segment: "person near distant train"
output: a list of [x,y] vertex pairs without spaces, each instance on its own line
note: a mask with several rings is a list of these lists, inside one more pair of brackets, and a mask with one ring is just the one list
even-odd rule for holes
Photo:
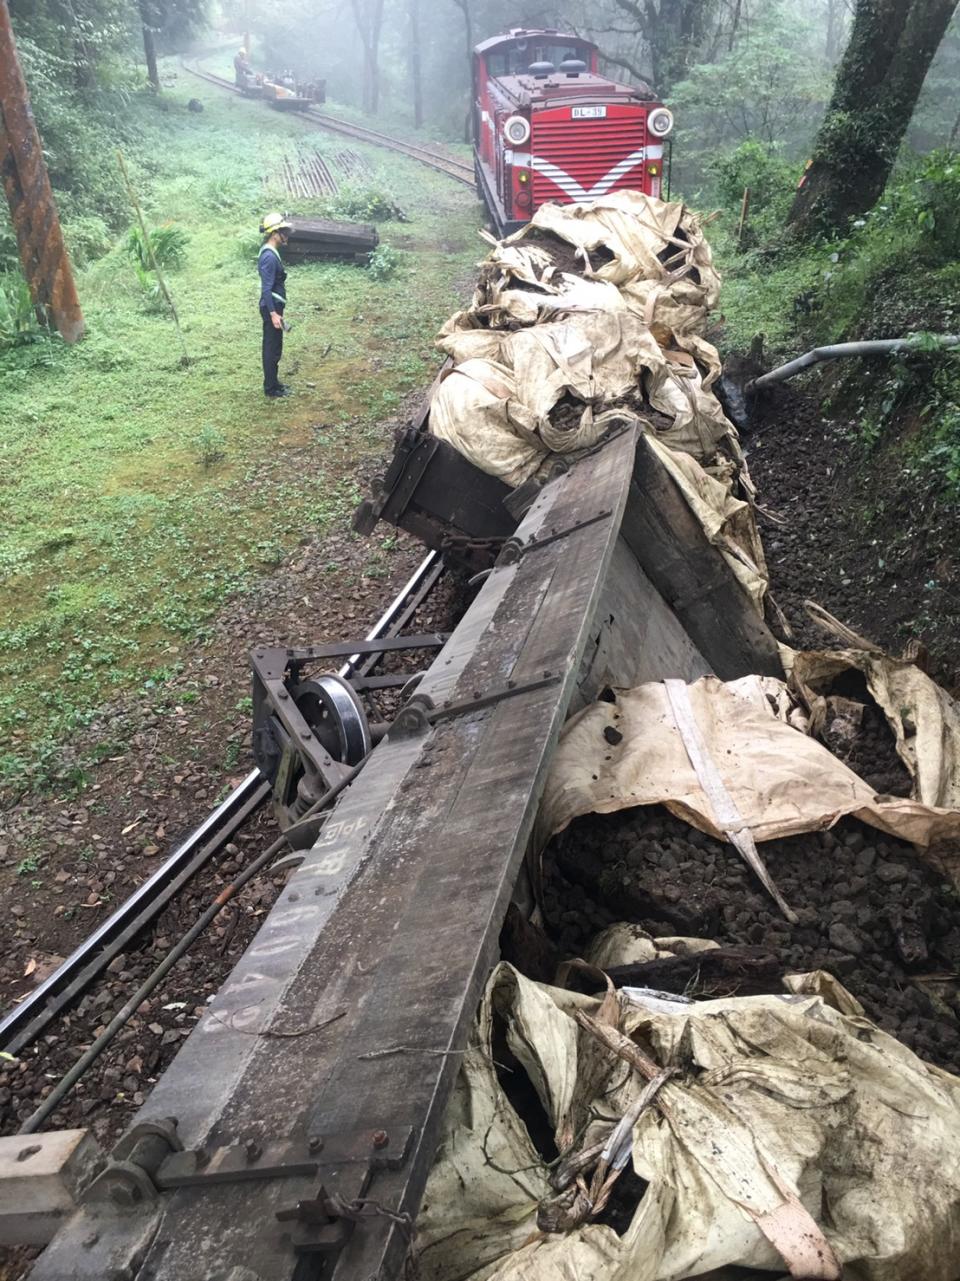
[[287,244],[292,226],[278,210],[265,215],[260,226],[260,232],[265,238],[258,257],[258,266],[261,288],[259,306],[262,322],[262,358],[264,395],[273,398],[287,396],[292,391],[278,380],[278,368],[282,354],[285,323],[283,318],[286,302],[286,271],[279,250]]
[[245,48],[240,48],[234,58],[235,80],[237,87],[244,88],[248,85],[253,75],[253,71]]

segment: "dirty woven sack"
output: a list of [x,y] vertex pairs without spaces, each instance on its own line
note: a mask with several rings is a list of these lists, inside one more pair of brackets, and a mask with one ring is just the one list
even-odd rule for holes
[[[442,329],[438,344],[454,365],[432,394],[429,428],[480,467],[515,487],[537,475],[551,454],[575,455],[593,446],[616,420],[605,415],[615,412],[639,419],[673,449],[685,452],[726,481],[743,468],[737,435],[711,389],[722,369],[716,349],[702,337],[707,317],[719,294],[719,280],[698,220],[682,204],[663,202],[630,191],[592,202],[540,208],[528,226],[504,242],[497,242],[481,267],[478,287],[470,307],[454,315]],[[538,235],[572,247],[583,266],[577,273],[557,269],[552,254],[531,239]]]
[[790,683],[810,711],[812,731],[818,732],[826,719],[831,686],[854,671],[862,674],[867,691],[879,705],[894,736],[897,752],[912,777],[914,798],[928,805],[960,810],[960,704],[914,664],[877,651],[853,650],[795,653],[789,657]]
[[[502,963],[490,979],[454,1096],[418,1223],[419,1268],[424,1281],[676,1281],[732,1266],[835,1279],[842,1268],[862,1281],[955,1281],[960,1250],[960,1080],[925,1064],[862,1017],[833,1008],[831,995],[856,1012],[841,986],[821,975],[796,976],[797,993],[693,1002],[648,997],[643,990],[610,991],[602,1001],[534,983]],[[525,1073],[554,1132],[562,1161],[548,1167],[500,1086],[493,1060],[495,1019],[516,1061],[512,1071]],[[626,1184],[621,1210],[630,1218],[623,1235],[594,1218],[590,1196],[601,1146],[631,1107],[622,1150],[642,1184]],[[665,1067],[674,1071],[651,1103],[637,1111],[650,1076]],[[643,1052],[640,1071],[599,1038],[596,1025],[619,1045]],[[579,1164],[580,1182],[564,1183]]]
[[[752,676],[726,683],[711,675],[685,687],[697,729],[743,829],[756,843],[828,828],[847,814],[901,839],[925,846],[940,840],[960,838],[960,810],[879,795],[800,726],[786,685],[771,678]],[[550,768],[536,828],[540,846],[580,815],[593,812],[612,813],[632,806],[662,804],[683,821],[720,840],[729,829],[717,814],[717,798],[710,795],[696,768],[665,682],[652,682],[632,689],[615,691],[616,701],[595,703],[567,721]]]

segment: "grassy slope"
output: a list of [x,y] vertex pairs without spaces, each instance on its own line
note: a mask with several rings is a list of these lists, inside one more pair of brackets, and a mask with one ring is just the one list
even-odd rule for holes
[[[395,411],[404,393],[425,383],[435,363],[432,333],[458,301],[458,287],[478,254],[478,208],[469,192],[403,158],[356,146],[412,219],[380,226],[381,239],[407,252],[400,276],[378,284],[361,267],[320,264],[292,268],[285,370],[300,391],[294,400],[267,403],[260,392],[255,229],[262,208],[295,203],[281,188],[260,183],[302,135],[327,155],[344,147],[334,138],[183,76],[162,107],[148,100],[135,103],[148,141],[142,155],[130,158],[150,222],[174,221],[190,231],[186,263],[170,275],[191,361],[183,370],[175,330],[168,317],[148,311],[122,245],[78,276],[89,336],[71,351],[51,342],[0,355],[5,427],[0,442],[5,513],[0,544],[0,784],[41,773],[59,738],[86,719],[104,698],[134,682],[164,679],[185,640],[198,635],[221,601],[358,497],[355,479],[327,475],[323,444],[349,431],[357,460],[383,449],[375,424]],[[316,442],[313,468],[286,468],[285,449]],[[190,95],[205,102],[203,115],[184,110]],[[204,465],[211,443],[223,449],[222,460]],[[311,213],[311,202],[297,200],[297,212]]]

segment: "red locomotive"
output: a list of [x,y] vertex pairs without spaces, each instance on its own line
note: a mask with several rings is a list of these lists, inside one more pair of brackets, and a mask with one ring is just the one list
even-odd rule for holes
[[598,48],[586,39],[552,30],[514,30],[481,43],[474,51],[474,151],[478,190],[501,236],[521,227],[541,204],[551,201],[562,203],[597,198],[619,189],[634,188],[659,198],[662,189],[665,141],[673,126],[672,114],[646,86],[631,87],[598,75]]

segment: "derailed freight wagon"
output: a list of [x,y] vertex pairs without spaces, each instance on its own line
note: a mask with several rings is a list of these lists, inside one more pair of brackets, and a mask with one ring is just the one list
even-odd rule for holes
[[[765,620],[766,572],[737,435],[711,393],[720,362],[702,333],[719,284],[697,220],[680,207],[623,192],[589,206],[541,211],[529,233],[491,250],[472,304],[447,324],[440,345],[451,362],[363,519],[387,515],[470,565],[477,595],[327,819],[255,940],[154,1091],[93,1192],[57,1234],[33,1272],[34,1281],[91,1281],[113,1274],[154,1281],[399,1277],[411,1266],[425,1278],[686,1277],[751,1267],[774,1276],[900,1278],[949,1281],[960,1199],[960,1084],[881,1031],[834,978],[822,973],[775,974],[761,995],[741,995],[742,973],[720,970],[725,989],[694,1001],[639,981],[645,965],[717,952],[713,937],[611,928],[592,943],[585,965],[553,944],[534,965],[529,940],[543,939],[545,841],[581,814],[662,805],[767,897],[787,931],[801,906],[778,889],[777,839],[854,818],[903,850],[960,835],[960,712],[922,673],[877,654],[831,660],[861,673],[891,719],[910,707],[912,797],[880,797],[810,732],[832,697],[808,657],[781,650]],[[784,659],[804,678],[788,686]]]

